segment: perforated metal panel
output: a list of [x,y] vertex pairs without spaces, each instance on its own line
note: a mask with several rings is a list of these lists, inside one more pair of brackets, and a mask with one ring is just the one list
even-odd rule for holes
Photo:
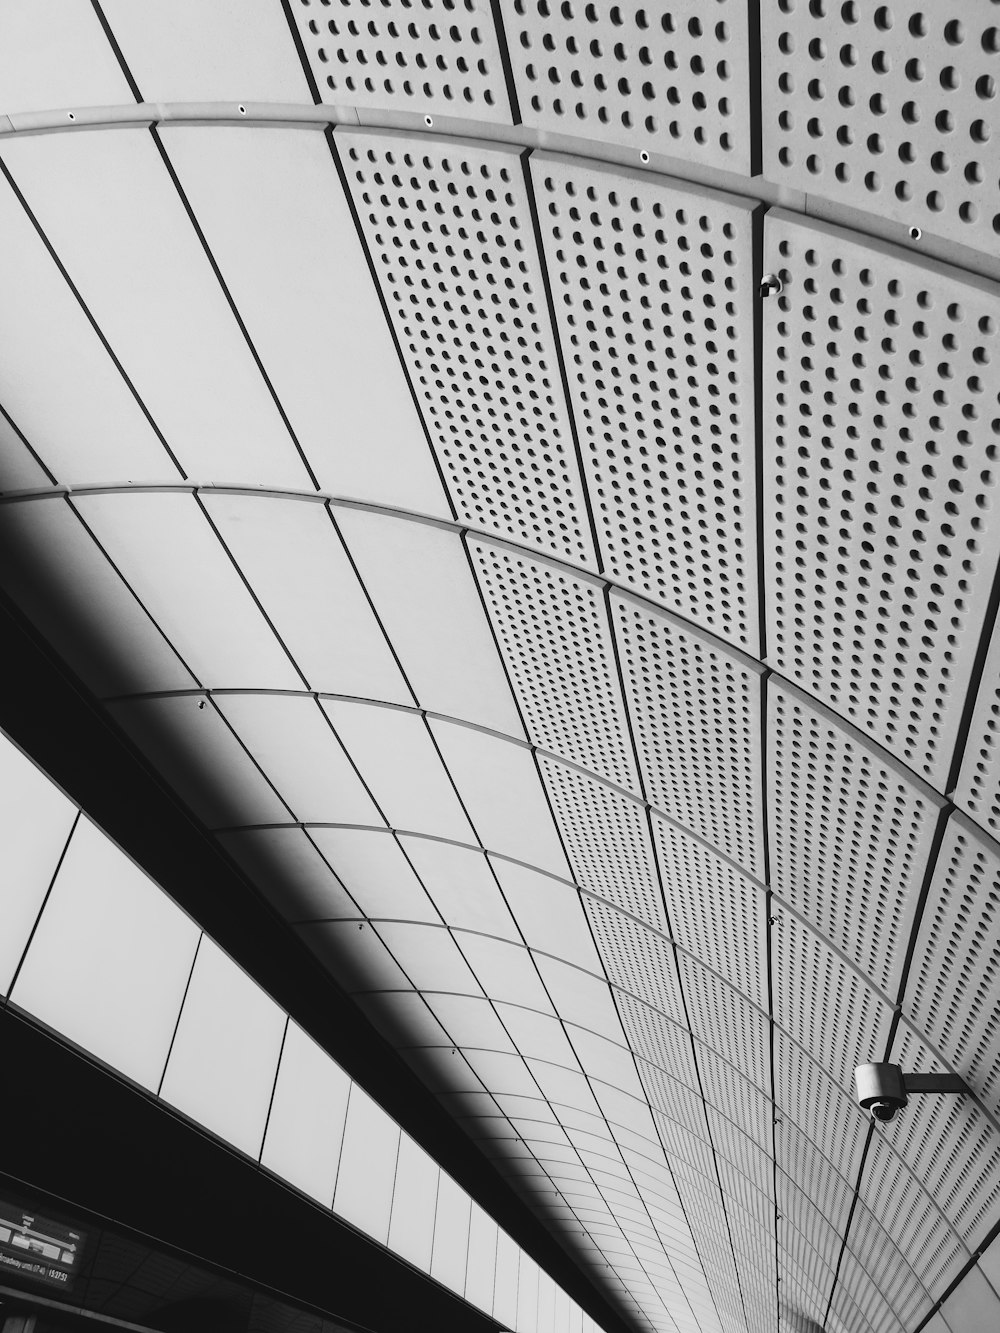
[[639,784],[611,636],[603,585],[494,543],[470,540],[469,550],[506,665],[532,741],[622,786],[638,792]]
[[679,944],[722,975],[760,1006],[767,1007],[767,980],[765,898],[762,890],[698,841],[654,815],[652,825],[671,931]]
[[[893,1150],[895,1137],[876,1133],[873,1137],[860,1183],[859,1198],[850,1238],[852,1247],[860,1255],[886,1248],[891,1243],[899,1252],[927,1291],[940,1294],[968,1261],[970,1254],[949,1225],[923,1181],[909,1172]],[[915,1100],[907,1112],[919,1104]]]
[[855,1314],[853,1323],[848,1325],[865,1333],[901,1333],[906,1327],[897,1316],[890,1302],[882,1293],[877,1283],[870,1275],[858,1257],[848,1249],[844,1254],[833,1293],[832,1308],[848,1322],[854,1310],[861,1313],[860,1325]]
[[912,224],[983,250],[994,250],[1000,226],[996,192],[1000,153],[991,139],[996,130],[997,61],[1000,39],[996,13],[988,3],[943,7],[918,0],[896,0],[883,6],[816,0],[809,4],[780,0],[762,9],[765,172],[769,178],[899,222],[902,236]]
[[765,405],[767,571],[772,592],[768,612],[768,660],[906,762],[939,791],[944,788],[1000,544],[993,516],[996,396],[983,370],[998,348],[998,288],[874,242],[862,245],[851,233],[772,210],[765,224],[765,268],[780,275],[784,291],[765,302],[764,382],[771,389]]
[[337,105],[386,108],[454,116],[468,116],[484,122],[511,123],[511,112],[498,41],[489,0],[424,0],[419,6],[408,0],[364,0],[348,7],[330,0],[292,0],[291,9],[323,101]]
[[1000,1110],[1000,1016],[997,1009],[1000,984],[1000,849],[961,815],[953,815],[946,829],[918,935],[906,995],[906,1012],[993,1110]]
[[[697,1042],[696,1053],[702,1089],[709,1107],[715,1107],[727,1120],[719,1125],[735,1146],[736,1156],[729,1158],[748,1172],[761,1187],[771,1192],[770,1169],[758,1155],[763,1152],[769,1164],[771,1157],[771,1101],[742,1075],[739,1070],[702,1043]],[[717,1147],[723,1155],[730,1156],[717,1141]],[[742,1141],[745,1135],[754,1141],[752,1145]],[[752,1158],[755,1164],[752,1169],[746,1163]]]
[[[779,1028],[773,1031],[776,1115],[784,1122],[786,1115],[842,1178],[848,1181],[855,1181],[860,1163],[868,1122],[850,1095],[839,1086]],[[780,1151],[777,1163],[798,1179]]]
[[919,1279],[900,1252],[864,1205],[858,1204],[847,1240],[847,1249],[856,1256],[892,1306],[895,1314],[905,1326],[912,1327],[929,1308],[931,1301]]
[[667,1018],[660,1010],[652,1007],[619,990],[615,994],[615,1001],[626,1037],[632,1049],[644,1060],[669,1072],[673,1078],[693,1089],[697,1084],[697,1077],[691,1047],[691,1038],[685,1025]]
[[544,155],[531,157],[531,168],[556,314],[602,554],[609,574],[754,653],[757,649],[754,441],[754,395],[752,377],[753,310],[751,209],[732,197],[674,189],[598,167]]
[[688,954],[678,953],[678,960],[682,984],[692,1031],[697,1038],[744,1071],[747,1077],[766,1094],[770,1095],[770,1066],[768,1040],[768,1023],[764,1014],[718,976],[704,967]]
[[961,768],[953,796],[955,804],[995,837],[1000,836],[1000,769],[997,762],[997,748],[1000,737],[1000,628],[995,624],[990,646],[986,660],[967,739]]
[[[804,1270],[812,1273],[812,1279],[817,1287],[829,1289],[840,1253],[842,1241],[841,1227],[849,1212],[851,1199],[848,1193],[840,1224],[836,1225],[823,1214],[820,1205],[782,1171],[776,1173],[776,1197],[777,1211],[780,1217],[779,1232],[782,1243],[792,1254],[802,1256]],[[820,1273],[828,1276],[828,1280],[819,1278]]]
[[553,761],[546,756],[539,756],[541,771],[556,814],[576,882],[581,887],[598,894],[661,930],[667,929],[657,877],[646,813],[643,806],[586,774]]
[[762,859],[761,668],[749,659],[722,649],[718,644],[643,602],[612,592],[610,602],[623,670],[627,701],[647,795],[653,804],[700,835],[754,874],[760,876]]
[[768,797],[771,887],[853,960],[881,990],[896,995],[917,902],[942,801],[918,785],[885,757],[855,739],[828,714],[772,680],[768,686]]
[[[961,1096],[925,1096],[913,1097],[891,1138],[893,1146],[951,1223],[958,1237],[974,1251],[1000,1218],[1000,1134],[970,1097]],[[899,1024],[890,1059],[907,1071],[938,1072],[946,1069],[906,1023]]]
[[592,547],[531,220],[521,158],[518,150],[415,135],[338,130],[336,140],[404,359],[454,505],[464,520],[590,567],[595,563]]
[[849,1088],[853,1069],[884,1051],[892,1017],[892,1008],[877,996],[852,969],[791,913],[781,913],[771,929],[774,1018],[831,1076],[839,1086]]
[[665,936],[649,929],[635,918],[599,900],[586,898],[585,906],[605,970],[611,983],[679,1022],[683,1022],[683,1013],[670,942]]
[[711,163],[746,172],[751,167],[748,110],[749,72],[745,59],[747,10],[735,0],[718,0],[709,13],[695,0],[686,0],[663,12],[659,6],[602,6],[544,0],[504,0],[504,15],[521,114],[527,125],[682,158]]

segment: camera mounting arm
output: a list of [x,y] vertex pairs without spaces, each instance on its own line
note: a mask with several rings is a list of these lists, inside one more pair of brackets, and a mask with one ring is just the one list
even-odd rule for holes
[[960,1075],[939,1073],[903,1073],[899,1066],[887,1063],[860,1065],[854,1072],[857,1100],[862,1109],[868,1110],[875,1119],[885,1122],[890,1121],[898,1111],[907,1105],[908,1094],[925,1093],[941,1093],[958,1094],[971,1092]]

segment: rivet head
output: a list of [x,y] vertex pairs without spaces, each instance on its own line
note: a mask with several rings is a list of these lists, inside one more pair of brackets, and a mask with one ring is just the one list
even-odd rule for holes
[[783,289],[783,285],[778,275],[772,273],[764,276],[761,281],[759,290],[762,298],[766,298],[773,294],[780,294]]

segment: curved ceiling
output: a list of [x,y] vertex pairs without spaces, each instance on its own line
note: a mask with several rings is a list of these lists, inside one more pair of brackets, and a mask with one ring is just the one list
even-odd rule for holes
[[[996,454],[1000,446],[997,92],[1000,9],[966,0],[943,17],[905,0],[883,7],[810,3],[620,6],[469,0],[127,4],[8,5],[0,57],[8,114],[0,119],[0,400],[2,584],[311,951],[317,953],[635,1327],[662,1330],[917,1330],[979,1255],[1000,1224],[999,835]],[[892,1125],[872,1127],[851,1096],[854,1065],[880,1059],[964,1076],[972,1096],[918,1099]]]

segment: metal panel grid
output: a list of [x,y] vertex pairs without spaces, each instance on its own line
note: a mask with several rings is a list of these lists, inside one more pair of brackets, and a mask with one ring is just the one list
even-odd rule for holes
[[652,825],[672,934],[678,944],[715,970],[761,1007],[767,1006],[767,981],[765,896],[760,888],[699,842],[654,815]]
[[530,559],[504,546],[472,539],[468,548],[497,638],[532,741],[624,788],[640,791],[602,583],[539,560]]
[[674,618],[630,596],[612,593],[610,600],[631,719],[647,796],[660,810],[701,836],[753,875],[762,875],[762,780],[761,667],[749,659],[727,650]]
[[[912,1100],[893,1137],[894,1148],[954,1227],[956,1234],[973,1251],[1000,1220],[1000,1133],[970,1097],[926,1096]],[[899,1025],[890,1059],[908,1071],[945,1072],[945,1067],[905,1022]]]
[[693,1088],[697,1085],[697,1076],[692,1052],[690,1035],[685,1025],[669,1018],[660,1010],[638,1000],[618,989],[614,997],[623,1028],[630,1046],[640,1058],[669,1072],[671,1077]]
[[446,116],[473,116],[481,122],[510,124],[512,116],[503,69],[500,47],[489,0],[424,0],[419,7],[407,0],[365,0],[347,10],[332,5],[331,0],[293,0],[291,11],[324,103],[430,113]]
[[860,1203],[855,1212],[846,1244],[848,1252],[853,1254],[868,1272],[905,1326],[913,1327],[930,1304],[930,1300],[919,1279],[898,1249],[869,1211]]
[[730,197],[669,188],[600,167],[541,155],[530,159],[541,228],[599,541],[609,574],[751,652],[758,651],[757,614],[753,378],[749,351],[753,345],[753,274],[750,206]]
[[780,1329],[796,1333],[823,1327],[833,1273],[828,1284],[824,1270],[817,1271],[809,1265],[809,1256],[802,1253],[801,1247],[793,1244],[787,1248],[781,1244],[778,1251],[778,1265],[780,1272]]
[[627,992],[678,1022],[683,1021],[683,1013],[671,943],[662,935],[649,929],[634,918],[596,899],[587,898],[584,904],[605,971],[612,986]]
[[[783,1130],[786,1116],[838,1174],[849,1182],[855,1180],[861,1160],[868,1122],[852,1098],[792,1041],[778,1027],[773,1032],[776,1113],[782,1121]],[[807,1184],[789,1162],[779,1146],[778,1164],[806,1188]]]
[[770,1060],[767,1018],[737,991],[687,954],[679,953],[678,958],[682,984],[692,1031],[696,1038],[710,1047],[731,1063],[744,1071],[747,1078],[766,1094],[770,1096]]
[[[897,1316],[891,1304],[854,1253],[847,1249],[844,1254],[833,1295],[832,1308],[849,1323],[854,1310],[862,1312],[863,1321],[859,1327],[867,1333],[904,1333],[906,1327]],[[857,1317],[854,1313],[854,1328],[858,1328]]]
[[832,716],[772,680],[767,691],[769,845],[772,889],[858,965],[877,988],[894,997],[898,987],[919,892],[929,858],[937,818],[943,802],[917,784],[891,762],[850,735]]
[[542,755],[538,756],[543,779],[550,796],[576,882],[583,889],[598,894],[656,928],[667,929],[649,831],[647,814],[643,805],[588,775]]
[[1000,984],[1000,849],[961,815],[953,815],[946,829],[921,922],[908,981],[905,1009],[912,1021],[941,1051],[994,1113],[1000,1113],[1000,1018],[997,1001]]
[[807,5],[783,0],[762,10],[765,173],[771,179],[899,223],[902,236],[911,225],[992,252],[1000,225],[995,190],[1000,167],[1000,144],[990,141],[996,132],[997,53],[1000,43],[995,12],[987,5],[968,4],[942,8],[915,0],[898,0],[879,6],[818,0]]
[[707,1140],[708,1134],[704,1104],[697,1089],[693,1089],[672,1076],[671,1072],[650,1065],[640,1059],[637,1063],[640,1077],[650,1106],[654,1111],[666,1116],[702,1140]]
[[360,220],[428,431],[461,519],[588,567],[595,562],[548,310],[543,274],[533,239],[531,213],[520,155],[516,149],[412,135],[338,130],[335,135]]
[[556,132],[573,133],[599,141],[748,172],[751,164],[749,110],[749,70],[745,55],[748,36],[746,8],[735,0],[718,0],[709,16],[698,0],[684,0],[661,13],[657,7],[580,5],[548,0],[504,0],[504,16],[521,113],[526,124]]
[[771,1172],[771,1102],[736,1069],[701,1043],[697,1043],[697,1055],[701,1083],[707,1105],[710,1124],[717,1126],[734,1152],[735,1157],[716,1140],[717,1149],[754,1179],[765,1192],[772,1193]]
[[[955,1233],[929,1193],[893,1151],[888,1139],[876,1132],[873,1136],[859,1188],[859,1201],[851,1231],[851,1244],[859,1255],[890,1242],[900,1253],[926,1289],[932,1293],[941,1293],[970,1258],[969,1252]],[[876,1237],[875,1227],[883,1233]]]
[[849,1087],[853,1069],[886,1049],[893,1009],[865,984],[864,980],[797,918],[788,913],[781,913],[771,930],[774,1020],[818,1062],[840,1087]]
[[836,1217],[827,1218],[822,1211],[822,1205],[816,1202],[810,1194],[796,1184],[782,1171],[776,1173],[776,1199],[782,1243],[790,1250],[808,1258],[808,1264],[815,1271],[818,1267],[829,1273],[831,1283],[842,1247],[842,1231],[850,1212],[852,1193],[845,1184],[843,1197]]
[[961,768],[953,797],[956,805],[996,837],[1000,837],[1000,767],[997,754],[998,740],[1000,736],[1000,622],[996,622],[994,628],[966,744]]
[[769,661],[897,755],[941,792],[945,786],[1000,545],[993,509],[995,441],[981,365],[997,348],[998,288],[878,243],[863,244],[853,233],[771,210],[765,224],[765,268],[779,275],[784,290],[764,303],[764,383],[774,387],[764,407],[766,502]]

